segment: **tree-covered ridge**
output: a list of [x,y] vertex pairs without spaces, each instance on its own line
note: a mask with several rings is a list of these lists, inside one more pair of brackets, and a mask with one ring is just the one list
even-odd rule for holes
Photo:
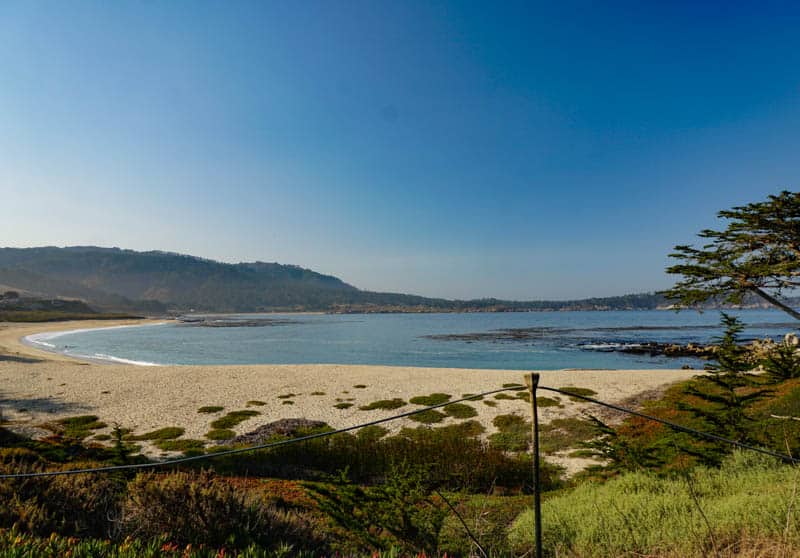
[[42,296],[82,299],[98,309],[129,312],[162,313],[171,310],[179,311],[240,312],[272,311],[387,312],[469,312],[601,310],[637,310],[662,308],[669,304],[660,294],[648,293],[602,298],[560,301],[510,301],[497,299],[453,300],[405,294],[363,291],[337,278],[297,266],[262,262],[229,264],[187,255],[158,251],[140,252],[115,248],[81,247],[43,247],[39,248],[0,248],[0,284]]

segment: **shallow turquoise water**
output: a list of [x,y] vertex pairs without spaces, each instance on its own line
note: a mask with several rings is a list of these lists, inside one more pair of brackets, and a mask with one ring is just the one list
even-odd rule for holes
[[[164,325],[107,329],[35,336],[30,341],[54,350],[89,358],[164,364],[298,364],[303,363],[370,364],[409,366],[518,369],[600,368],[675,368],[685,364],[701,367],[703,362],[691,359],[673,359],[586,350],[591,346],[602,348],[645,341],[686,342],[706,342],[720,334],[718,312],[627,311],[623,312],[552,312],[522,313],[321,315],[261,315],[270,318],[285,318],[289,323],[274,326],[210,328],[170,323]],[[780,311],[735,311],[749,326],[744,337],[779,337],[797,326]],[[536,328],[536,338],[523,341],[473,341],[428,339],[427,335],[483,333],[506,328]]]

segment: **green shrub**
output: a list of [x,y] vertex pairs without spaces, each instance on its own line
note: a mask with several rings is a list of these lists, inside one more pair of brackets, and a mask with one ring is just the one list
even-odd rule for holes
[[407,403],[403,400],[399,398],[392,399],[386,400],[381,400],[375,401],[369,404],[359,407],[359,409],[364,411],[380,409],[383,410],[392,410],[397,409],[406,405]]
[[463,403],[455,403],[442,408],[445,414],[451,417],[461,419],[471,418],[477,416],[478,414],[474,407]]
[[538,407],[554,407],[552,406],[560,407],[562,406],[560,400],[557,398],[551,398],[542,396],[544,397],[537,397],[536,399]]
[[422,423],[427,424],[437,423],[441,422],[446,418],[445,414],[436,410],[427,410],[407,417],[411,420]]
[[383,484],[375,487],[364,488],[341,479],[334,488],[319,484],[309,485],[320,508],[337,523],[340,529],[356,539],[359,546],[367,548],[389,549],[398,546],[402,547],[403,555],[435,555],[438,546],[439,534],[448,511],[443,502],[432,495],[434,485],[426,468],[400,463],[391,467]]
[[252,543],[268,545],[277,541],[304,543],[315,538],[305,525],[294,517],[235,489],[234,485],[216,477],[208,471],[161,474],[151,473],[138,475],[128,486],[127,497],[124,504],[121,526],[125,534],[137,538],[151,540],[163,537],[178,544],[228,546],[240,548]]
[[540,425],[539,433],[540,449],[543,453],[553,453],[572,448],[577,448],[598,435],[597,427],[591,422],[587,420],[569,417],[571,418],[560,418],[554,419],[548,423]]
[[61,419],[56,422],[55,431],[66,437],[80,439],[87,437],[91,432],[91,430],[95,430],[105,428],[107,424],[98,420],[98,417],[94,415],[86,415],[82,416],[78,416]]
[[213,414],[221,411],[225,408],[221,406],[203,406],[198,409],[198,413]]
[[446,402],[450,400],[452,396],[448,394],[440,393],[435,393],[425,396],[418,396],[412,397],[409,401],[410,403],[425,406],[429,406],[441,404]]
[[[697,468],[686,476],[662,477],[646,472],[628,473],[603,484],[585,483],[565,494],[546,499],[542,504],[543,545],[549,555],[608,557],[653,555],[703,557],[715,554],[714,545],[734,547],[743,535],[776,539],[796,548],[800,541],[800,510],[794,505],[797,476],[796,470],[766,457],[736,452],[726,460],[721,469]],[[531,552],[534,532],[532,512],[526,511],[518,518],[508,535],[516,554]]]
[[126,436],[125,439],[133,441],[162,440],[168,440],[177,438],[183,435],[186,429],[179,427],[166,427],[143,434],[134,436]]
[[[301,443],[238,455],[234,457],[222,457],[214,461],[216,470],[234,475],[263,476],[298,479],[319,479],[321,475],[334,475],[346,468],[351,481],[370,484],[383,479],[394,464],[406,462],[410,465],[428,465],[431,477],[443,488],[473,492],[485,492],[498,485],[512,492],[531,489],[530,457],[524,454],[514,455],[492,446],[475,437],[483,427],[474,421],[465,422],[438,428],[425,427],[404,429],[398,434],[379,437],[365,434],[361,436],[346,433],[305,441]],[[559,473],[555,468],[547,468],[545,484],[549,487],[557,486]]]
[[227,429],[213,429],[205,434],[205,437],[211,440],[225,440],[235,438],[236,434],[233,430]]
[[359,441],[366,442],[376,442],[388,434],[388,430],[382,426],[376,425],[370,425],[357,430],[356,435]]
[[[589,397],[597,396],[597,392],[590,389],[572,386],[559,387],[560,391],[561,390],[568,393]],[[577,402],[585,402],[584,400],[577,397],[570,397],[570,400]]]
[[531,439],[531,432],[530,423],[521,416],[514,414],[497,415],[493,420],[493,424],[499,431],[492,434],[488,437],[491,446],[503,451],[513,451],[517,452],[526,451]]
[[265,406],[266,402],[258,400],[251,400],[246,402],[246,406]]
[[[437,427],[437,430],[442,431],[444,435],[449,435],[450,432],[453,436],[476,437],[485,432],[485,427],[478,421],[472,420],[462,422],[439,427]],[[422,429],[426,427],[418,427]]]
[[240,411],[233,411],[222,417],[213,421],[211,424],[212,428],[217,429],[228,429],[232,428],[251,417],[259,415],[259,412],[252,410],[242,410]]
[[789,379],[800,377],[800,354],[797,347],[785,340],[773,348],[762,361],[761,364],[767,376],[773,381],[778,382]]
[[[88,474],[4,480],[0,484],[0,527],[15,528],[21,531],[41,535],[57,532],[70,536],[87,536],[108,537],[114,529],[114,521],[119,515],[119,504],[124,485],[115,475]],[[57,469],[57,465],[36,459],[26,450],[6,450],[0,470],[4,474],[42,471]],[[99,465],[94,462],[74,462],[61,468]]]
[[203,449],[206,443],[201,440],[187,439],[181,439],[177,440],[158,440],[154,442],[155,446],[164,451],[179,451],[184,452],[194,450]]

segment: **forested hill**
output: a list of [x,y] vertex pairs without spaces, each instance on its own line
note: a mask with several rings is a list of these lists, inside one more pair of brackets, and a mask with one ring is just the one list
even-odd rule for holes
[[483,299],[466,301],[435,299],[412,295],[363,291],[336,278],[296,266],[262,262],[229,264],[186,255],[158,251],[140,252],[115,248],[81,247],[42,247],[38,248],[0,248],[0,285],[41,296],[76,298],[106,310],[160,313],[172,311],[246,312],[280,310],[293,310],[349,312],[402,311],[480,311],[653,309],[667,304],[659,294],[641,294],[570,301],[506,301],[495,299]]

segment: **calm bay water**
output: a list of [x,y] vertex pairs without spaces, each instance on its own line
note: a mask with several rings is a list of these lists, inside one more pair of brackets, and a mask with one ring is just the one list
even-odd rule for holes
[[[316,363],[512,369],[607,368],[627,369],[646,368],[675,368],[685,364],[701,367],[702,361],[593,351],[587,347],[609,349],[615,345],[651,341],[686,343],[707,342],[720,334],[718,312],[627,311],[623,312],[582,312],[439,314],[304,315],[220,315],[223,320],[249,319],[255,317],[278,319],[284,322],[276,325],[253,327],[205,327],[175,323],[153,326],[115,328],[31,336],[27,341],[49,349],[83,357],[125,362],[167,364],[287,364]],[[749,325],[742,337],[777,338],[797,327],[789,318],[777,311],[748,310],[732,312]],[[429,335],[484,333],[513,328],[536,328],[535,338],[522,341],[483,339],[470,341],[429,339]]]

